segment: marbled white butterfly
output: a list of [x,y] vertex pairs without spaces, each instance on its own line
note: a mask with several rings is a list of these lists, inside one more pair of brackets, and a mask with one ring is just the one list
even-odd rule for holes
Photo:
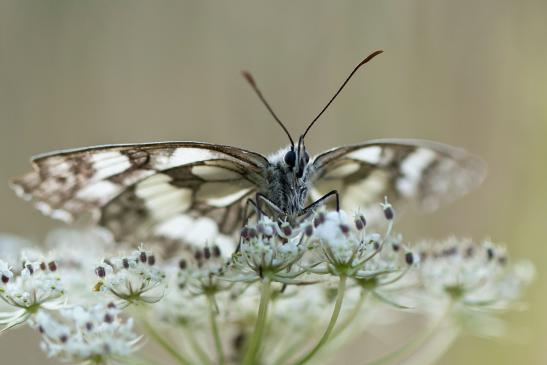
[[249,73],[243,74],[272,115],[289,137],[291,145],[268,157],[236,147],[196,142],[168,142],[137,144],[107,145],[60,151],[36,156],[32,159],[33,171],[12,181],[12,186],[20,197],[34,201],[37,208],[49,216],[66,221],[71,221],[86,212],[91,212],[99,224],[111,230],[117,239],[142,238],[154,234],[179,217],[207,217],[215,221],[222,233],[230,234],[240,228],[250,203],[257,212],[265,211],[279,218],[294,221],[311,213],[330,198],[330,202],[350,211],[359,208],[367,212],[386,196],[396,206],[409,203],[425,209],[435,209],[441,203],[458,197],[480,184],[485,174],[484,162],[458,148],[428,141],[394,139],[369,141],[359,144],[335,148],[310,158],[304,143],[306,134],[344,87],[358,69],[382,51],[376,51],[363,60],[350,74],[329,102],[309,125],[296,144],[287,130],[266,101]]

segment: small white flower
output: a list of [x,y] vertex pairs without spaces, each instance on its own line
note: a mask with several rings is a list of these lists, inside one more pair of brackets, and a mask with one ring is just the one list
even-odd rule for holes
[[164,271],[156,266],[156,257],[142,246],[130,255],[104,260],[95,268],[95,272],[99,279],[94,290],[112,294],[126,305],[139,302],[152,303],[158,302],[163,296],[166,286],[165,278],[166,276]]
[[176,286],[180,289],[187,289],[191,295],[197,296],[202,294],[209,295],[229,289],[232,284],[223,279],[227,268],[227,262],[220,249],[217,245],[213,245],[202,248],[195,249],[192,257],[187,257],[180,259],[178,263],[177,280]]
[[124,322],[119,318],[119,310],[113,305],[97,305],[90,308],[80,307],[75,307],[58,312],[58,318],[43,312],[36,316],[34,323],[42,335],[42,349],[47,352],[49,357],[56,357],[67,362],[79,362],[97,364],[105,364],[107,360],[127,356],[138,349],[141,337],[133,332],[133,321],[130,319]]
[[56,309],[63,305],[61,298],[64,293],[63,287],[60,278],[57,274],[57,265],[55,261],[43,262],[24,262],[22,270],[16,275],[11,271],[7,264],[0,260],[0,299],[15,311],[7,311],[0,314],[0,325],[4,325],[3,331],[21,324],[28,320],[33,315],[43,308],[48,309]]
[[419,273],[422,284],[427,291],[438,297],[446,296],[464,305],[483,309],[504,307],[520,295],[523,287],[527,285],[533,276],[533,266],[527,262],[521,262],[517,265],[510,265],[505,248],[488,241],[476,244],[468,240],[460,240],[453,237],[443,242],[435,244],[422,244],[420,251],[421,261]]
[[312,265],[312,272],[323,274],[345,275],[360,279],[377,279],[381,276],[390,281],[394,278],[387,278],[388,274],[398,273],[406,269],[416,261],[414,255],[401,245],[401,237],[391,238],[392,221],[394,214],[390,205],[387,202],[384,208],[388,222],[387,232],[383,235],[366,232],[366,221],[364,216],[358,214],[351,220],[347,213],[333,211],[326,213],[319,213],[314,220],[314,228],[310,240],[316,243],[315,250],[320,253],[316,263]]
[[287,283],[291,283],[293,279],[305,271],[299,270],[292,270],[297,262],[301,259],[307,248],[303,243],[305,235],[305,224],[294,227],[287,223],[276,223],[263,214],[257,223],[251,223],[242,228],[239,250],[232,257],[232,280],[241,281],[254,281],[267,275],[271,280]]

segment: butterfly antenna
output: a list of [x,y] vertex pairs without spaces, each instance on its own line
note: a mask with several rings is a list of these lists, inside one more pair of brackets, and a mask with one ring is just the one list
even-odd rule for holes
[[383,50],[377,50],[368,56],[356,66],[343,83],[338,90],[330,100],[321,111],[313,120],[308,126],[303,134],[301,138],[303,139],[307,133],[311,128],[314,124],[327,109],[340,93],[353,76],[363,65],[367,63],[375,57],[383,52]]
[[277,116],[258,88],[254,79],[251,74],[247,71],[242,71],[242,75],[247,81],[251,86],[258,96],[259,98],[266,107],[270,113],[277,122],[286,133],[290,141],[293,151],[294,149],[294,142],[289,132],[285,126]]

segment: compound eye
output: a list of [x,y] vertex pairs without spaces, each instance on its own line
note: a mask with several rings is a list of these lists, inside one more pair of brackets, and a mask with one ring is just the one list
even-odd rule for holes
[[287,152],[284,157],[284,160],[287,165],[292,168],[295,166],[296,158],[296,153],[292,150],[291,150]]

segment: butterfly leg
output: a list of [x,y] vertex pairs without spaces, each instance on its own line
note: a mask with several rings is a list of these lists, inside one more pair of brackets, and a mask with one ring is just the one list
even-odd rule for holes
[[[248,220],[251,216],[254,213],[255,213],[260,217],[261,214],[265,214],[258,206],[256,202],[253,199],[249,198],[246,203],[245,208],[243,212],[243,219],[244,225],[246,225]],[[250,214],[249,210],[251,210]],[[254,212],[253,211],[254,208]]]
[[339,194],[337,190],[332,190],[317,200],[306,207],[302,210],[301,216],[306,215],[306,217],[314,211],[317,207],[322,205],[325,204],[326,200],[333,197],[335,198],[336,206],[336,210],[339,211],[340,204],[339,203]]
[[278,216],[280,216],[284,215],[284,213],[281,208],[280,208],[272,201],[263,194],[259,192],[255,194],[255,198],[256,202],[259,212],[264,212],[261,208],[261,202],[265,203],[268,207],[274,211]]

